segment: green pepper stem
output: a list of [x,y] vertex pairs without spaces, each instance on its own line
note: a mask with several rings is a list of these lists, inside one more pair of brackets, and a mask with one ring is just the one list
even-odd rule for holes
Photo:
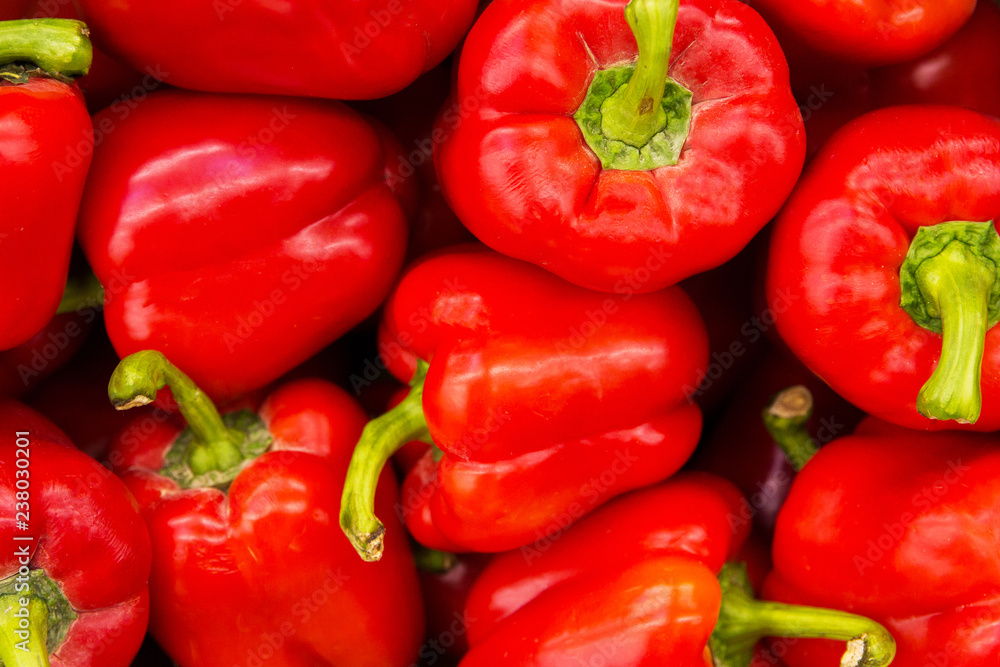
[[155,399],[157,391],[169,385],[180,411],[194,435],[194,443],[189,451],[189,462],[192,470],[197,476],[213,470],[223,471],[231,469],[241,464],[243,460],[239,445],[243,441],[244,435],[227,427],[216,408],[207,395],[194,384],[190,378],[170,362],[162,353],[152,350],[145,350],[130,355],[121,361],[113,373],[108,388],[109,398],[117,410],[124,410],[151,403]]
[[[48,608],[44,601],[36,597],[8,594],[0,596],[0,660],[5,667],[49,667],[47,643],[48,621]],[[22,600],[28,605],[21,605]]]
[[602,105],[602,130],[606,137],[640,148],[646,145],[652,137],[666,127],[667,119],[662,103],[679,4],[679,0],[632,0],[625,8],[626,19],[635,37],[638,48],[638,60],[634,71],[627,84],[608,97]]
[[800,470],[817,453],[818,448],[805,426],[812,414],[813,408],[813,397],[805,386],[799,385],[784,390],[776,395],[762,413],[763,422],[769,433],[796,471]]
[[348,470],[341,501],[340,526],[362,559],[371,562],[377,561],[382,557],[385,526],[375,515],[374,506],[377,483],[383,467],[392,455],[407,442],[420,439],[428,433],[422,405],[423,387],[428,367],[425,362],[419,360],[417,370],[410,384],[411,390],[403,401],[386,413],[370,421],[365,427],[353,454]]
[[104,305],[104,289],[93,272],[84,277],[80,278],[70,278],[67,282],[62,299],[57,310],[57,314],[77,312],[90,308],[98,308]]
[[942,351],[937,366],[918,394],[917,411],[933,419],[951,419],[963,423],[975,423],[980,416],[982,399],[980,381],[982,361],[988,324],[988,305],[996,278],[996,268],[992,262],[975,256],[963,242],[953,240],[937,255],[922,262],[915,272],[917,284],[931,311],[939,315],[943,332]]
[[0,22],[0,64],[32,62],[48,74],[69,77],[88,74],[92,59],[92,47],[86,25],[80,21],[64,19],[28,19]]
[[885,627],[869,618],[837,610],[754,600],[745,565],[730,564],[724,566],[719,578],[722,589],[722,604],[718,621],[710,643],[717,666],[732,667],[748,665],[755,645],[764,637],[813,638],[838,640],[848,642],[841,661],[841,667],[882,667],[891,663],[896,651],[895,641]]

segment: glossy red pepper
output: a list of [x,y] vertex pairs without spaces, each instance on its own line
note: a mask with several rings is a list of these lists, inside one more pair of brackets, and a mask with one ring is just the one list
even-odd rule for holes
[[67,437],[41,415],[12,400],[0,401],[0,541],[4,546],[0,561],[0,662],[9,667],[127,667],[137,652],[145,634],[149,612],[150,541],[145,526],[132,498],[121,481],[92,459],[73,448]]
[[[339,498],[352,448],[367,418],[343,390],[321,380],[300,380],[280,387],[266,399],[258,411],[235,411],[222,418],[201,391],[157,352],[141,352],[126,358],[114,373],[108,392],[118,408],[147,403],[168,383],[190,428],[173,419],[137,418],[137,427],[113,442],[109,458],[138,501],[152,539],[153,555],[151,633],[176,663],[184,667],[242,664],[252,660],[290,667],[309,665],[406,666],[416,657],[425,626],[415,568],[402,530],[387,537],[384,560],[374,567],[359,560],[337,526]],[[391,473],[386,472],[377,501],[380,512],[389,515],[398,499]]]
[[995,267],[1000,261],[1000,238],[990,221],[1000,218],[1000,120],[954,107],[912,106],[879,110],[852,122],[829,141],[801,182],[774,226],[767,278],[768,299],[773,303],[779,292],[796,297],[775,317],[778,332],[801,361],[840,394],[866,412],[898,424],[921,429],[968,427],[983,431],[1000,429],[1000,329],[993,327],[1000,318],[1000,280]]
[[108,128],[96,154],[81,212],[79,237],[91,265],[106,289],[105,323],[114,346],[121,356],[143,349],[158,349],[182,366],[212,397],[227,398],[267,384],[309,357],[372,313],[387,293],[403,260],[406,231],[401,207],[384,180],[387,150],[372,127],[344,105],[334,102],[286,98],[208,95],[175,91],[153,92],[121,121],[111,108],[95,116],[95,128]]
[[[894,667],[945,665],[952,667],[985,667],[1000,664],[1000,484],[1000,442],[996,435],[961,433],[919,433],[872,419],[862,422],[854,434],[828,443],[804,464],[779,515],[774,540],[774,568],[765,585],[765,596],[778,601],[827,606],[870,616],[887,627],[899,645]],[[836,664],[836,644],[807,640],[788,645],[784,661],[793,667]],[[795,439],[806,437],[794,421],[775,432],[795,450]]]
[[737,517],[740,522],[752,523],[768,536],[772,533],[777,515],[794,479],[794,470],[761,421],[761,413],[775,394],[789,386],[804,385],[812,392],[814,404],[813,418],[808,425],[810,434],[820,445],[851,432],[864,415],[838,395],[790,354],[772,347],[766,351],[744,382],[740,384],[734,397],[726,406],[721,419],[698,450],[692,462],[694,468],[720,475],[736,485],[747,499]]
[[617,494],[667,478],[689,458],[700,432],[701,411],[684,396],[683,385],[692,383],[707,356],[706,333],[694,306],[677,287],[653,294],[613,297],[576,287],[536,267],[478,247],[436,255],[410,267],[385,306],[378,363],[400,377],[413,376],[411,393],[399,406],[370,423],[356,451],[345,493],[341,523],[364,558],[377,558],[383,529],[370,508],[378,472],[394,451],[408,441],[431,437],[444,456],[429,451],[406,478],[401,513],[415,537],[427,546],[448,551],[500,551],[520,546],[567,525]]
[[607,292],[651,292],[722,263],[737,254],[777,211],[800,174],[805,151],[802,121],[788,85],[787,66],[778,44],[763,20],[743,3],[727,0],[674,0],[577,0],[501,0],[490,5],[472,30],[462,50],[456,96],[460,108],[473,110],[460,123],[442,113],[441,125],[456,125],[451,138],[442,143],[435,159],[446,198],[465,225],[484,243],[510,256],[533,262],[576,284]]
[[0,179],[11,185],[4,197],[3,216],[0,225],[0,281],[4,286],[4,296],[0,300],[0,350],[6,350],[26,342],[42,330],[56,313],[66,283],[76,217],[93,149],[91,122],[78,89],[54,78],[85,74],[90,65],[91,54],[84,24],[74,21],[50,20],[46,21],[9,21],[0,24]]
[[[114,101],[137,91],[141,91],[145,94],[159,85],[159,81],[151,75],[138,72],[108,55],[99,48],[94,47],[92,63],[87,75],[79,78],[77,84],[83,93],[89,111],[94,114]],[[80,20],[81,16],[74,3],[67,0],[32,0],[27,5],[20,18],[32,19],[59,18]]]
[[952,36],[971,17],[977,0],[939,0],[935,2],[888,2],[880,0],[754,0],[750,4],[758,9],[784,43],[790,41],[809,50],[813,56],[844,65],[877,66],[904,62],[925,54]]
[[132,0],[124,4],[102,0],[82,0],[82,10],[95,35],[95,41],[139,70],[155,66],[170,85],[203,91],[278,94],[346,99],[374,99],[399,91],[442,60],[454,49],[471,24],[477,5],[476,0],[367,0],[336,4],[276,5],[266,0],[220,0],[211,4],[195,0],[167,5],[155,0]]
[[892,660],[893,644],[885,630],[869,620],[826,610],[773,606],[754,602],[744,570],[725,563],[737,555],[747,535],[746,529],[734,528],[730,521],[742,500],[738,491],[723,479],[702,473],[691,473],[617,499],[569,529],[540,551],[519,550],[496,557],[474,585],[466,610],[468,617],[479,619],[469,627],[471,648],[461,667],[493,666],[502,662],[520,667],[565,664],[600,664],[624,667],[671,665],[681,667],[748,667],[761,635],[826,636],[851,641],[852,646],[842,665],[886,665]]
[[980,0],[972,16],[964,26],[941,46],[919,58],[899,65],[877,69],[870,72],[872,93],[878,105],[922,103],[950,104],[964,106],[996,116],[1000,115],[1000,6],[994,0]]

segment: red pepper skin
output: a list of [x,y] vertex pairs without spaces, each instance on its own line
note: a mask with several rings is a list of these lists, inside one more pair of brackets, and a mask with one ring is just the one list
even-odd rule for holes
[[[1000,453],[997,436],[962,433],[919,433],[871,420],[861,424],[855,435],[836,440],[822,448],[799,473],[777,521],[773,554],[775,568],[764,587],[767,598],[823,605],[866,614],[885,625],[897,641],[896,667],[923,667],[928,664],[946,664],[950,667],[986,667],[1000,664],[1000,490]],[[836,646],[824,641],[801,640],[790,646],[784,660],[793,667],[836,664]]]
[[852,432],[864,414],[838,395],[790,354],[772,348],[767,350],[728,404],[720,421],[697,452],[693,461],[694,468],[720,475],[736,485],[747,499],[738,515],[741,522],[751,522],[768,535],[772,534],[778,513],[795,478],[794,470],[763,424],[761,414],[773,396],[782,390],[795,385],[806,385],[813,397],[813,416],[808,425],[809,432],[819,445]]
[[[149,578],[151,555],[149,538],[134,500],[121,482],[93,459],[74,449],[66,436],[41,415],[14,401],[0,401],[0,429],[4,433],[0,457],[0,506],[6,508],[0,517],[0,540],[7,545],[31,545],[30,569],[42,569],[54,580],[78,615],[69,628],[65,641],[49,656],[52,667],[127,667],[137,652],[145,634],[149,611]],[[19,431],[29,432],[30,532],[15,530],[15,457],[15,435]],[[0,580],[16,575],[21,563],[10,547],[0,557]],[[15,535],[32,535],[34,542],[13,542]]]
[[[253,655],[271,665],[409,665],[423,638],[424,621],[415,569],[402,530],[389,531],[384,558],[377,565],[361,562],[337,525],[340,494],[352,450],[367,417],[342,389],[320,380],[300,380],[280,387],[266,399],[258,412],[274,438],[274,445],[238,474],[226,493],[213,488],[183,490],[158,472],[165,452],[182,429],[176,420],[154,423],[144,430],[132,429],[133,437],[112,442],[111,461],[121,461],[121,478],[135,494],[151,533],[153,550],[151,633],[175,662],[185,667],[242,664]],[[376,507],[389,517],[397,500],[391,472],[383,475]]]
[[901,63],[921,56],[947,40],[970,18],[976,5],[976,0],[945,0],[919,4],[919,11],[914,11],[914,5],[867,0],[862,2],[813,0],[754,0],[751,4],[760,12],[781,38],[787,37],[815,53],[818,58],[824,57],[845,64],[873,66]]
[[98,148],[80,219],[80,241],[106,292],[105,323],[116,350],[123,356],[142,349],[156,349],[169,355],[212,397],[228,398],[267,384],[315,353],[369,315],[385,297],[403,260],[406,231],[401,206],[384,181],[385,151],[372,127],[340,103],[284,98],[217,96],[164,90],[150,95],[123,120],[116,120],[112,108],[94,117],[97,128],[109,122],[115,129]]
[[701,430],[700,410],[684,396],[683,386],[692,384],[707,355],[707,337],[695,307],[678,288],[649,295],[616,298],[575,287],[540,269],[478,247],[441,254],[418,263],[407,272],[385,306],[380,347],[391,371],[402,379],[413,374],[416,357],[431,363],[423,390],[423,411],[431,436],[445,456],[436,464],[428,453],[408,476],[404,488],[403,513],[418,541],[442,550],[501,551],[536,539],[558,519],[567,524],[617,494],[668,477],[688,459]]
[[773,304],[779,290],[798,296],[775,318],[778,332],[798,358],[840,395],[871,415],[915,429],[963,428],[986,431],[1000,429],[1000,328],[987,331],[982,369],[982,414],[976,424],[930,420],[916,412],[916,396],[934,370],[942,348],[941,335],[921,327],[900,306],[899,270],[917,227],[953,220],[985,221],[1000,218],[1000,120],[959,108],[911,106],[874,111],[846,126],[827,143],[796,189],[774,227],[767,276],[768,301]]
[[[496,557],[474,585],[465,612],[474,620],[468,633],[472,648],[461,667],[495,664],[501,655],[512,665],[561,664],[576,657],[586,664],[591,657],[615,651],[611,664],[622,667],[637,665],[711,665],[704,658],[704,645],[715,624],[720,602],[719,586],[713,574],[739,552],[748,530],[731,527],[729,519],[738,510],[742,497],[729,482],[705,473],[691,473],[614,500],[538,550],[520,549]],[[687,595],[655,595],[660,600],[673,598],[676,606],[653,604],[646,594],[655,586],[675,588]],[[649,618],[635,619],[629,607],[644,600],[650,606]],[[563,643],[556,639],[565,632]]]
[[777,42],[762,19],[744,4],[727,0],[692,0],[681,4],[673,45],[670,76],[694,93],[692,128],[679,164],[647,171],[603,170],[572,117],[583,100],[596,70],[637,59],[637,48],[624,16],[625,0],[493,2],[476,24],[462,49],[456,99],[472,110],[463,120],[458,113],[442,114],[439,126],[456,128],[434,157],[446,199],[465,225],[484,243],[505,254],[535,263],[578,285],[606,292],[633,293],[654,291],[721,264],[736,255],[778,210],[798,177],[805,157],[802,121],[789,88],[787,65]]
[[1000,31],[1000,7],[994,1],[981,0],[969,21],[944,44],[919,59],[898,65],[871,71],[871,90],[879,105],[922,103],[951,104],[965,106],[984,113],[1000,117],[1000,40],[996,39]]
[[[196,0],[167,6],[154,0],[132,0],[118,4],[102,0],[82,0],[82,10],[96,41],[140,71],[153,66],[169,84],[200,91],[295,95],[339,99],[374,99],[397,92],[441,61],[454,49],[471,24],[477,5],[476,0],[366,0],[359,2],[279,7],[264,0],[208,4]],[[186,48],[176,49],[178,40],[183,40]]]
[[78,208],[93,150],[93,130],[82,96],[77,88],[52,79],[33,76],[27,84],[16,85],[3,80],[0,85],[0,177],[4,182],[18,184],[5,195],[3,220],[0,226],[0,281],[4,286],[4,296],[0,301],[0,350],[7,350],[26,342],[45,327],[55,314],[65,287]]

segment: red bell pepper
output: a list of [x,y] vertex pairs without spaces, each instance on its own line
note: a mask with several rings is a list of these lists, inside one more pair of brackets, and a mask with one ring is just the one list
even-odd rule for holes
[[913,106],[879,110],[854,121],[831,139],[802,180],[774,227],[767,277],[768,299],[773,303],[780,293],[796,296],[776,317],[777,330],[799,359],[840,394],[866,412],[898,424],[921,429],[970,427],[979,430],[1000,430],[1000,330],[993,327],[1000,318],[1000,238],[990,221],[1000,218],[1000,120],[959,108]]
[[107,291],[105,322],[115,349],[123,356],[142,349],[158,349],[182,366],[214,398],[228,398],[265,385],[321,349],[374,311],[390,288],[403,260],[406,232],[399,203],[384,181],[387,150],[371,126],[342,104],[315,100],[208,95],[164,90],[146,97],[124,120],[117,120],[111,108],[94,117],[95,126],[106,135],[97,152],[81,211],[79,237],[91,265]]
[[0,543],[4,544],[0,562],[0,662],[7,667],[127,667],[138,650],[146,630],[149,611],[150,540],[138,510],[124,485],[94,460],[73,448],[67,437],[41,415],[14,401],[0,401],[0,508]]
[[[108,55],[98,48],[94,46],[92,63],[87,75],[79,78],[77,84],[83,93],[89,112],[95,113],[121,97],[138,90],[148,92],[159,85],[159,81],[150,75],[138,72]],[[81,16],[74,3],[68,0],[30,0],[19,18],[34,19],[59,18],[79,20]]]
[[476,622],[470,625],[471,649],[461,667],[509,664],[521,667],[563,664],[599,664],[626,667],[671,665],[681,667],[749,667],[756,643],[766,634],[792,637],[823,636],[851,642],[842,665],[887,665],[894,652],[893,640],[878,623],[841,612],[754,602],[745,571],[729,563],[747,536],[746,528],[733,530],[730,520],[742,500],[738,491],[722,479],[702,473],[691,473],[617,499],[569,529],[541,552],[515,551],[496,557],[475,584],[465,611]]
[[776,393],[789,386],[804,385],[812,392],[814,403],[814,418],[808,425],[809,434],[820,444],[850,433],[864,415],[838,395],[789,354],[771,347],[764,355],[745,381],[740,386],[705,442],[700,446],[692,462],[694,468],[722,476],[735,484],[747,498],[738,516],[738,522],[752,523],[768,535],[772,533],[777,515],[794,479],[794,471],[781,450],[761,422],[761,412]]
[[413,376],[411,392],[402,403],[369,424],[356,450],[344,496],[341,524],[363,557],[377,560],[384,528],[371,511],[377,474],[394,451],[408,441],[430,437],[443,455],[429,451],[407,478],[400,513],[417,540],[432,548],[450,551],[500,551],[520,546],[567,525],[617,494],[667,478],[689,458],[700,432],[701,416],[697,406],[686,400],[682,387],[692,383],[707,357],[706,333],[694,306],[677,287],[648,295],[615,298],[571,285],[538,268],[478,247],[436,255],[410,268],[385,306],[379,364],[400,377]]
[[22,397],[68,362],[79,349],[86,338],[92,322],[99,318],[96,310],[88,310],[83,312],[59,314],[52,318],[46,326],[25,343],[0,353],[0,397]]
[[493,556],[486,554],[451,554],[419,548],[415,552],[427,621],[427,640],[421,648],[419,656],[423,664],[434,665],[440,658],[460,659],[468,650],[468,632],[470,625],[478,620],[465,614],[466,604],[472,587]]
[[[367,420],[358,406],[340,388],[319,380],[300,380],[280,387],[266,399],[258,411],[241,410],[221,417],[204,394],[158,352],[140,352],[123,360],[112,377],[108,394],[119,409],[147,403],[168,383],[189,428],[173,419],[138,418],[139,428],[112,443],[109,459],[138,501],[153,542],[151,634],[181,667],[244,664],[252,660],[290,667],[308,664],[374,666],[407,665],[416,657],[424,626],[419,589],[410,551],[401,531],[388,537],[383,561],[375,567],[360,562],[336,525],[339,498],[352,447]],[[397,500],[392,475],[386,472],[377,501],[381,513],[389,514]]]
[[872,93],[878,105],[922,103],[950,104],[964,106],[985,113],[1000,117],[1000,7],[994,0],[980,0],[968,22],[944,44],[922,57],[906,63],[870,71]]
[[[994,435],[963,433],[918,433],[869,418],[851,435],[827,444],[805,462],[778,517],[773,548],[774,569],[765,585],[765,596],[778,601],[827,606],[869,616],[885,625],[897,641],[896,667],[983,667],[1000,664],[1000,486],[1000,440]],[[809,403],[788,392],[776,400],[785,406],[784,420],[774,420],[771,427],[782,445],[801,454],[800,443],[808,438],[799,425]],[[787,647],[785,662],[794,667],[835,664],[836,647],[828,642],[801,641]]]
[[266,0],[219,0],[209,3],[197,0],[166,4],[153,0],[116,3],[105,0],[81,0],[82,9],[98,43],[139,70],[157,66],[163,73],[163,79],[172,85],[201,91],[279,94],[347,99],[374,99],[397,92],[444,59],[454,49],[471,24],[477,5],[476,0],[372,0],[280,6]]
[[4,296],[0,300],[0,350],[6,350],[26,342],[45,327],[57,311],[67,278],[75,221],[93,149],[93,135],[89,117],[78,89],[58,79],[87,73],[91,60],[91,49],[85,26],[78,21],[46,20],[0,22],[0,180],[11,185],[5,195],[0,230],[0,282],[4,287]]
[[[462,49],[457,86],[458,108],[471,110],[435,156],[444,195],[465,225],[484,243],[510,256],[531,261],[576,284],[607,292],[649,292],[720,264],[737,254],[778,210],[800,174],[804,156],[804,134],[800,115],[789,88],[787,64],[765,21],[744,4],[731,0],[676,0],[591,1],[535,0],[493,2],[476,24]],[[441,124],[452,121],[444,112]]]
[[947,40],[968,20],[976,6],[976,0],[938,0],[934,2],[887,2],[883,0],[754,0],[750,3],[759,10],[784,43],[794,43],[791,50],[797,54],[802,51],[817,59],[824,58],[842,65],[877,66],[904,62],[921,56]]

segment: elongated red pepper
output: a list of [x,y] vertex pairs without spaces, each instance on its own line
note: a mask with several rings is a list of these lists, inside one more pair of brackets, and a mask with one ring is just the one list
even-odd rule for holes
[[779,292],[796,296],[776,317],[777,330],[799,359],[840,394],[869,414],[912,428],[971,428],[990,431],[1000,428],[1000,329],[993,327],[1000,318],[1000,238],[990,221],[1000,219],[1000,120],[959,108],[913,106],[879,110],[854,121],[830,140],[796,190],[774,227],[767,277],[768,298],[772,305]]
[[383,529],[371,506],[378,473],[393,452],[406,442],[430,436],[443,456],[429,451],[407,478],[401,512],[418,541],[443,550],[501,551],[519,546],[567,525],[617,494],[667,478],[689,458],[700,432],[701,416],[697,406],[686,400],[682,387],[693,382],[707,355],[706,333],[694,306],[679,289],[616,298],[576,287],[538,268],[478,247],[438,255],[416,264],[406,274],[385,307],[379,363],[400,377],[413,376],[410,395],[391,411],[371,422],[356,450],[344,496],[341,524],[364,558],[378,559]]
[[471,648],[461,667],[496,665],[499,661],[520,667],[562,664],[602,664],[617,667],[676,665],[680,667],[749,667],[755,646],[764,634],[794,637],[821,636],[850,642],[841,666],[888,665],[895,649],[886,629],[867,619],[830,610],[755,603],[744,570],[725,562],[735,557],[747,536],[747,529],[733,529],[731,520],[743,499],[737,490],[719,477],[695,472],[617,499],[568,530],[541,552],[515,551],[496,557],[476,582],[467,605],[467,617],[479,619],[469,627]]
[[149,609],[150,540],[140,514],[124,485],[94,460],[73,448],[67,437],[43,417],[15,401],[0,401],[0,543],[0,662],[7,667],[127,667],[138,650],[146,631]]
[[777,42],[763,20],[743,3],[725,0],[646,0],[595,2],[591,0],[494,1],[477,22],[462,50],[455,100],[474,110],[441,146],[435,158],[444,194],[463,223],[484,243],[508,255],[533,262],[576,284],[607,292],[651,292],[718,265],[737,254],[778,210],[797,179],[805,156],[802,121],[788,85],[788,69]]
[[45,20],[0,22],[0,179],[11,185],[4,194],[2,220],[0,224],[0,281],[4,286],[4,296],[0,300],[0,351],[23,344],[42,330],[56,313],[67,278],[75,222],[93,148],[93,134],[89,117],[78,89],[55,78],[86,74],[91,62],[91,49],[84,24],[77,21]]
[[866,0],[753,0],[752,5],[759,10],[782,40],[791,40],[814,53],[814,57],[824,57],[837,63],[870,66],[893,64],[911,60],[928,52],[949,38],[968,20],[976,6],[976,0],[943,0],[915,3]]
[[[1000,442],[996,435],[961,433],[919,433],[869,418],[851,435],[827,444],[805,462],[778,517],[773,550],[774,568],[765,585],[765,596],[778,601],[827,606],[866,615],[884,624],[896,639],[898,650],[894,666],[947,665],[951,667],[981,667],[998,664],[1000,653],[1000,484]],[[784,660],[793,667],[835,664],[836,647],[827,642],[803,641],[788,646]],[[771,422],[779,442],[794,450],[806,438],[797,419],[803,410],[787,399],[791,392],[777,399],[790,407],[783,422]]]
[[[141,352],[124,359],[113,375],[108,394],[119,409],[147,403],[168,383],[189,426],[185,429],[176,419],[137,418],[138,427],[113,443],[108,457],[137,498],[153,542],[151,633],[176,663],[185,667],[244,664],[252,660],[291,667],[305,664],[374,666],[411,664],[423,636],[423,614],[413,561],[401,530],[388,537],[383,562],[371,567],[358,560],[336,524],[341,489],[353,445],[365,422],[365,415],[343,390],[320,380],[301,380],[284,385],[269,396],[257,412],[243,410],[222,416],[192,382],[157,352]],[[390,514],[397,498],[391,473],[386,472],[377,501],[381,513]]]
[[146,97],[124,120],[116,119],[113,107],[95,116],[95,126],[106,135],[98,149],[81,212],[79,239],[94,270],[106,290],[105,323],[116,350],[123,356],[144,349],[158,349],[182,366],[214,398],[228,398],[267,384],[309,357],[369,315],[386,295],[403,260],[406,233],[401,206],[384,181],[388,152],[371,126],[341,103],[270,97],[217,96],[164,90]]
[[[220,0],[210,3],[194,0],[167,5],[153,0],[113,3],[102,0],[83,0],[81,6],[98,42],[140,70],[157,66],[169,84],[201,91],[279,94],[347,99],[374,99],[399,91],[442,60],[454,49],[471,24],[477,5],[476,0],[366,0],[347,3],[316,3],[308,5],[277,5],[267,0]],[[186,47],[177,49],[180,40]]]

